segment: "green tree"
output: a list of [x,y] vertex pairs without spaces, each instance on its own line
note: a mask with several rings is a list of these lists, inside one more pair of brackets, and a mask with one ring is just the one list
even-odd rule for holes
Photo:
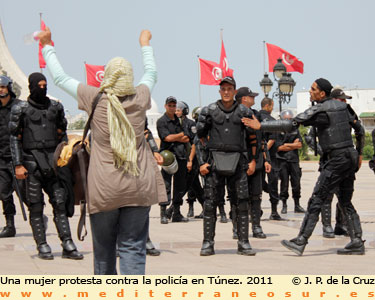
[[306,127],[302,125],[300,126],[299,127],[299,131],[302,137],[302,147],[303,148],[299,149],[299,156],[300,160],[311,160],[310,155],[309,157],[308,150],[309,152],[308,146],[305,140],[305,135],[308,133],[309,127]]

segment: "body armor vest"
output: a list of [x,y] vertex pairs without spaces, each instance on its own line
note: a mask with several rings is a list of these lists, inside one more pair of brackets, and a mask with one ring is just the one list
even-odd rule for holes
[[22,136],[23,138],[22,142],[24,150],[41,149],[52,148],[57,146],[58,142],[57,128],[56,124],[57,124],[58,111],[57,107],[51,100],[51,104],[45,109],[39,109],[29,104],[24,112],[24,117],[23,121],[24,123]]
[[228,152],[246,152],[245,135],[246,131],[242,124],[241,119],[246,116],[246,108],[241,105],[235,103],[230,110],[225,111],[219,106],[220,105],[216,103],[209,106],[209,113],[212,118],[212,126],[209,134],[208,149],[213,150]]
[[321,145],[323,152],[328,152],[332,150],[353,146],[353,143],[351,133],[351,127],[349,121],[349,117],[346,104],[336,100],[327,100],[321,104],[322,106],[321,111],[324,111],[328,116],[329,122],[329,126],[323,128],[319,128],[317,133],[319,140],[319,144]]

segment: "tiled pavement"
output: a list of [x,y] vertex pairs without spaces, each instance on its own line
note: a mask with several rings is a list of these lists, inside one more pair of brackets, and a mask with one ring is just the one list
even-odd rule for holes
[[[323,239],[321,223],[319,222],[303,256],[299,257],[282,247],[280,243],[281,239],[289,239],[295,237],[298,231],[303,215],[293,213],[293,204],[291,198],[288,212],[283,221],[269,221],[270,205],[267,194],[263,195],[263,207],[264,213],[262,221],[263,229],[268,238],[263,240],[250,238],[250,242],[258,254],[254,257],[241,256],[236,254],[236,241],[231,238],[232,227],[230,223],[224,224],[217,222],[215,242],[216,255],[208,257],[199,256],[202,237],[202,220],[192,219],[187,223],[172,223],[165,225],[160,224],[158,206],[153,206],[150,219],[150,234],[154,243],[162,252],[160,257],[147,257],[147,274],[373,274],[373,264],[375,257],[375,176],[365,162],[357,175],[357,180],[355,184],[354,203],[361,218],[366,246],[366,256],[336,256],[336,249],[345,245],[349,239],[345,237],[337,237],[333,239]],[[77,241],[76,234],[78,214],[71,219],[71,226],[74,239],[79,248],[85,255],[85,259],[81,261],[73,261],[61,258],[61,246],[52,221],[52,212],[49,203],[46,209],[46,213],[49,218],[48,241],[56,258],[51,261],[45,261],[38,259],[29,224],[23,221],[19,211],[16,217],[17,236],[14,238],[0,239],[0,274],[89,274],[93,273],[91,234],[87,236],[84,242]],[[303,172],[301,205],[305,207],[318,175],[316,162],[302,163]],[[0,216],[0,227],[4,225],[4,218]],[[196,203],[196,214],[200,213],[201,209]],[[182,212],[186,213],[188,205],[184,204]],[[226,205],[227,213],[230,206]]]

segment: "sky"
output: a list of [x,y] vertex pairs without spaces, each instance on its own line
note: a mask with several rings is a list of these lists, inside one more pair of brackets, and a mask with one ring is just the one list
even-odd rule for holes
[[[263,96],[259,84],[264,72],[264,60],[263,41],[279,46],[304,61],[305,74],[291,73],[296,83],[295,91],[307,90],[315,79],[322,77],[329,79],[333,85],[339,85],[349,88],[375,88],[374,76],[375,66],[375,40],[373,36],[375,1],[371,0],[329,0],[316,0],[312,1],[290,0],[247,1],[199,0],[181,1],[177,0],[107,1],[89,0],[39,1],[3,0],[1,4],[0,17],[8,47],[17,63],[26,75],[39,70],[37,55],[37,43],[26,45],[22,37],[39,29],[39,13],[43,13],[43,20],[51,29],[58,57],[66,73],[80,81],[85,82],[84,62],[96,65],[103,65],[113,57],[122,56],[133,64],[136,84],[143,74],[142,58],[138,38],[142,29],[149,29],[153,36],[151,43],[154,49],[158,73],[158,81],[152,93],[161,113],[166,99],[170,95],[189,104],[191,110],[201,102],[206,105],[219,99],[218,86],[199,85],[198,55],[204,59],[219,62],[221,45],[220,34],[222,29],[229,67],[233,69],[238,87],[247,86],[261,94],[255,100],[257,109]],[[48,71],[44,71],[49,81],[48,93],[61,100],[67,110],[72,114],[80,113],[75,100],[55,86],[48,75]],[[289,106],[296,107],[295,94]]]

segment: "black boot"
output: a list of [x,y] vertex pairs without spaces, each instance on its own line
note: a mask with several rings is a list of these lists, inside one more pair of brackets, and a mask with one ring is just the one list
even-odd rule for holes
[[261,202],[258,197],[256,198],[252,198],[252,202],[250,208],[252,227],[253,237],[256,238],[264,239],[267,237],[266,236],[263,232],[262,228],[260,224],[261,214]]
[[64,241],[61,244],[63,248],[62,257],[62,258],[69,259],[78,260],[82,260],[84,257],[77,249],[72,239],[68,239]]
[[336,222],[334,230],[334,234],[336,235],[340,235],[349,236],[348,231],[348,229],[346,223],[345,218],[341,209],[339,203],[337,203],[336,208]]
[[174,208],[172,203],[166,210],[166,216],[169,220],[172,218],[173,212],[173,210]]
[[248,239],[249,235],[249,222],[248,207],[248,203],[246,202],[241,202],[238,206],[236,213],[237,213],[237,226],[238,240],[237,244],[238,244],[237,254],[242,255],[248,256],[252,256],[256,255],[256,252],[252,249]]
[[180,205],[174,205],[173,208],[174,208],[172,218],[172,222],[188,222],[189,220],[190,219],[186,218],[181,214],[180,209]]
[[365,253],[365,249],[364,242],[362,239],[362,231],[360,221],[358,214],[356,212],[352,213],[346,214],[346,219],[347,223],[348,231],[351,241],[342,249],[338,249],[337,254],[342,255],[364,255]]
[[299,198],[294,198],[294,212],[297,213],[305,213],[305,211],[302,206],[301,206],[299,202]]
[[233,231],[232,237],[233,239],[238,240],[237,225],[237,221],[236,208],[233,204],[231,207],[231,210],[229,214],[232,221],[232,233]]
[[168,224],[168,218],[166,212],[166,206],[162,205],[164,206],[160,206],[160,223],[163,224]]
[[224,205],[219,205],[220,219],[220,223],[227,223],[228,221],[228,219],[227,219],[224,207]]
[[277,209],[277,203],[271,203],[271,212],[270,219],[273,220],[282,220],[281,216],[278,214]]
[[200,253],[200,256],[208,256],[213,255],[215,254],[214,247],[215,228],[216,224],[216,216],[206,216],[205,214],[203,221],[203,233],[204,237]]
[[7,215],[5,216],[6,220],[6,225],[2,230],[0,234],[0,238],[13,237],[16,235],[16,231],[14,221],[14,215]]
[[311,236],[313,232],[319,217],[318,215],[306,213],[303,220],[300,231],[297,237],[288,241],[284,240],[280,243],[284,246],[295,253],[300,256],[303,254],[306,245],[307,245],[309,237]]
[[34,239],[37,245],[38,255],[39,258],[45,260],[51,260],[54,258],[50,247],[47,243],[46,240],[46,236],[44,223],[42,214],[37,216],[31,216],[31,214],[29,218]]
[[321,209],[321,216],[323,228],[323,237],[328,238],[333,238],[335,237],[333,229],[331,225],[331,202],[324,202]]
[[303,254],[306,244],[307,246],[307,241],[303,236],[299,236],[295,238],[288,241],[289,240],[282,240],[281,244],[288,249],[300,256]]
[[149,235],[147,238],[146,247],[146,254],[150,256],[159,256],[161,254],[159,250],[155,248],[155,247],[150,239]]
[[189,202],[189,208],[188,212],[187,217],[190,218],[194,217],[194,202]]
[[282,204],[281,214],[286,214],[287,212],[287,200],[285,199],[283,199],[281,200],[283,205]]
[[65,212],[61,211],[54,211],[54,216],[53,220],[55,224],[58,234],[59,237],[62,242],[61,246],[62,246],[63,250],[62,254],[62,258],[72,259],[75,260],[79,260],[83,259],[83,255],[78,251],[73,241],[72,241],[69,222]]

